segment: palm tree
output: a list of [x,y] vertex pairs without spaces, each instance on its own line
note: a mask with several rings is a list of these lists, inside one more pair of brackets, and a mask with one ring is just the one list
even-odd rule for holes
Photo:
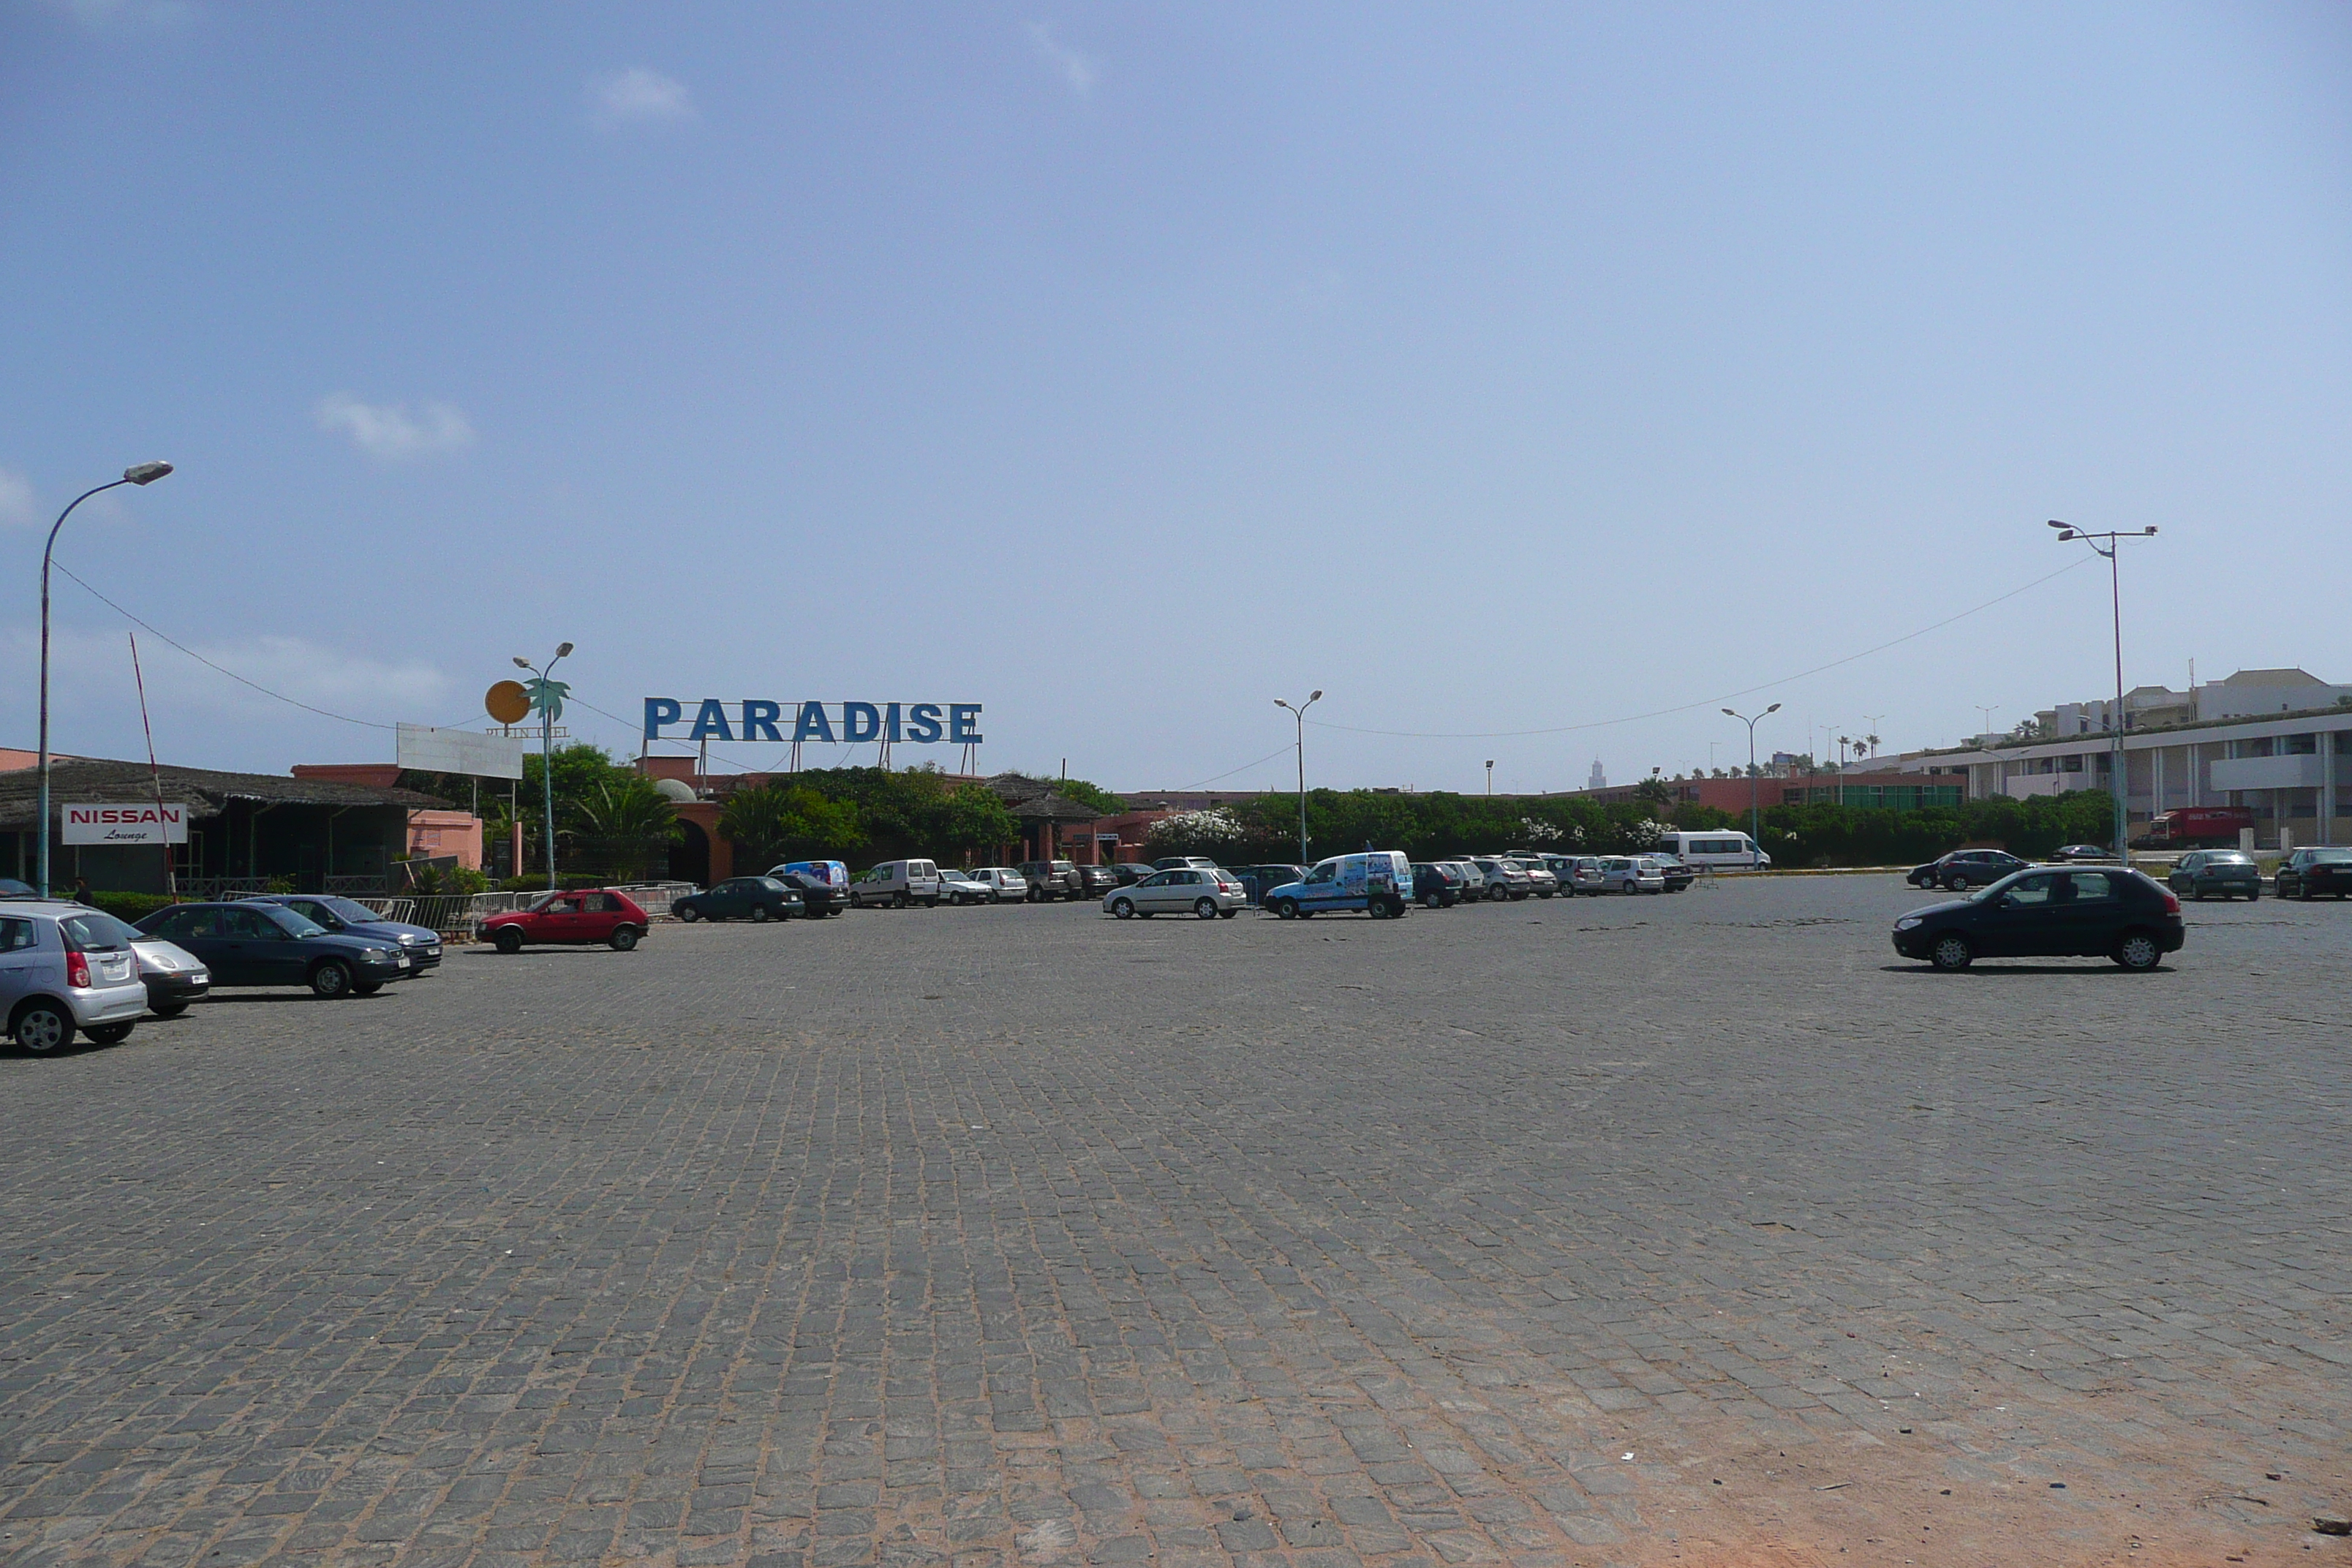
[[629,774],[618,780],[603,782],[576,803],[578,847],[590,864],[618,880],[642,880],[654,857],[682,834],[672,804],[648,778]]

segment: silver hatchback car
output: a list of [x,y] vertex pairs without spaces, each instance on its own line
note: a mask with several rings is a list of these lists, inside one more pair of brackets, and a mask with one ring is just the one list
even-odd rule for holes
[[148,995],[133,944],[139,933],[112,916],[79,905],[40,901],[0,903],[0,1012],[5,1012],[9,1039],[29,1053],[50,1053],[69,1044],[78,1031],[104,1046],[126,1038],[148,1006]]

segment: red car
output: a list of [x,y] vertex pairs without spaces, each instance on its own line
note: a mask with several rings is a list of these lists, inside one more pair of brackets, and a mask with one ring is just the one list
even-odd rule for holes
[[480,922],[480,934],[504,954],[520,951],[526,943],[562,944],[605,943],[623,952],[633,949],[646,932],[650,920],[643,909],[625,894],[614,889],[572,890],[550,894],[526,909],[488,916]]

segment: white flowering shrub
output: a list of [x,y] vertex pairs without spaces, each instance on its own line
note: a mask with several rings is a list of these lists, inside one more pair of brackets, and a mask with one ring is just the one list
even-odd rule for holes
[[1146,832],[1146,847],[1160,855],[1201,854],[1212,855],[1238,844],[1244,837],[1244,826],[1227,810],[1222,807],[1171,815],[1152,824]]
[[1569,832],[1558,826],[1531,817],[1523,817],[1520,824],[1521,833],[1526,843],[1534,844],[1558,842],[1570,837]]

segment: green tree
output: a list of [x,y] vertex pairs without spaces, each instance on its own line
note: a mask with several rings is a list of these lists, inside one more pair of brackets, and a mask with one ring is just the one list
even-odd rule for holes
[[1123,798],[1084,779],[1064,778],[1054,782],[1054,791],[1066,798],[1087,805],[1103,816],[1111,816],[1124,814],[1129,808]]
[[790,859],[846,858],[869,839],[856,803],[834,799],[806,783],[776,780],[753,789],[740,790],[729,798],[718,823],[719,833],[735,846],[739,861],[748,869]]
[[963,784],[950,791],[937,814],[936,840],[967,856],[1014,843],[1021,834],[1018,822],[994,792],[982,784]]
[[588,868],[623,881],[643,880],[656,856],[681,834],[673,805],[650,779],[633,773],[620,773],[618,777],[597,780],[573,805],[572,836],[575,853]]

